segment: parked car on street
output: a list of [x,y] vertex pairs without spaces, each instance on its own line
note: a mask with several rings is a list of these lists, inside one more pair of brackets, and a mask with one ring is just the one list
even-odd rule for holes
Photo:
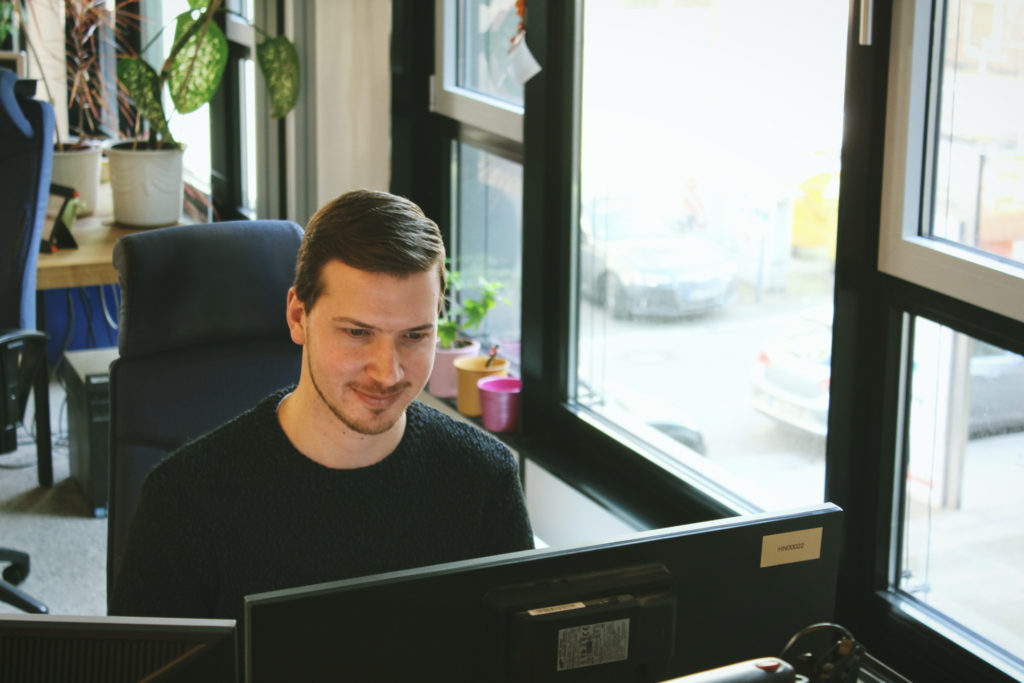
[[626,318],[635,316],[676,317],[704,312],[724,306],[734,298],[737,267],[734,259],[702,230],[688,227],[685,222],[658,215],[648,209],[613,206],[590,213],[584,212],[581,217],[580,250],[580,289],[582,295],[608,308],[615,317]]
[[816,436],[824,437],[827,430],[831,365],[832,311],[830,307],[805,314],[794,327],[781,337],[772,341],[760,351],[751,372],[753,407],[782,424]]
[[[751,371],[752,403],[757,410],[786,426],[807,433],[823,437],[827,430],[831,365],[832,315],[831,306],[807,312],[791,330],[768,344],[760,351]],[[1024,357],[978,340],[970,340],[968,439],[1024,430]]]

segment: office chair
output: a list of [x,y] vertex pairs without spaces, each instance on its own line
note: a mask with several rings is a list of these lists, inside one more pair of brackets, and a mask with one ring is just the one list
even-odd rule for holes
[[155,229],[122,237],[115,245],[113,259],[120,278],[121,300],[118,342],[119,357],[110,365],[110,437],[107,588],[111,596],[131,517],[143,482],[150,469],[183,443],[200,436],[252,406],[272,392],[298,381],[302,348],[292,342],[285,316],[286,295],[293,279],[302,229],[290,221],[259,220],[226,222]]
[[[0,255],[0,387],[4,391],[0,403],[0,454],[17,450],[17,429],[23,418],[30,388],[34,387],[37,421],[37,455],[39,483],[45,486],[52,484],[52,462],[49,443],[49,416],[48,383],[45,359],[46,335],[36,329],[36,269],[49,193],[53,151],[54,113],[49,103],[32,99],[31,93],[20,94],[17,76],[11,71],[0,68]],[[5,568],[0,586],[0,599],[27,611],[46,612],[46,606],[14,587],[28,574],[29,562],[26,553],[0,547],[0,561],[11,564]]]

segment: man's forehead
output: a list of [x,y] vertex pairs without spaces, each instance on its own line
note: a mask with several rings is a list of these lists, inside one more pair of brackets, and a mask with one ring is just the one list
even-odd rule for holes
[[436,274],[430,271],[408,274],[379,273],[357,269],[337,261],[333,261],[325,266],[321,274],[323,288],[321,298],[330,303],[328,314],[332,317],[343,316],[363,320],[372,324],[368,313],[380,313],[381,306],[396,313],[414,314],[419,308],[432,314],[431,321],[436,319],[437,302],[441,294]]

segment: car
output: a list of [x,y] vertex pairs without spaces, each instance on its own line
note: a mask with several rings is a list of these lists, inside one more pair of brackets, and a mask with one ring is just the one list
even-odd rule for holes
[[831,365],[832,309],[828,307],[803,314],[795,325],[783,335],[762,348],[751,370],[752,400],[754,408],[781,424],[807,434],[824,437],[827,430]]
[[684,221],[658,215],[650,210],[618,207],[581,215],[580,247],[580,294],[605,307],[617,318],[630,318],[636,316],[677,317],[706,312],[725,306],[734,298],[737,273],[736,262],[725,249],[707,235],[706,230],[687,226]]
[[[764,347],[759,353],[750,373],[753,407],[782,425],[807,434],[824,437],[827,431],[831,369],[832,311],[831,306],[807,311],[790,330]],[[978,340],[971,340],[968,364],[970,375],[968,439],[1024,431],[1024,357]],[[923,371],[915,366],[915,375]]]
[[971,383],[968,437],[975,438],[1024,430],[1024,357],[975,339],[972,345],[970,361]]

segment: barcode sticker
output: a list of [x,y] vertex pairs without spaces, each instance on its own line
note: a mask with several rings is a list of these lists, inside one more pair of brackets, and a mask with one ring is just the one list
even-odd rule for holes
[[526,612],[531,616],[537,616],[585,608],[586,604],[582,602],[576,602],[558,605],[531,609]]
[[628,659],[628,651],[630,618],[616,620],[560,629],[558,633],[558,648],[557,671],[564,671],[624,660]]

